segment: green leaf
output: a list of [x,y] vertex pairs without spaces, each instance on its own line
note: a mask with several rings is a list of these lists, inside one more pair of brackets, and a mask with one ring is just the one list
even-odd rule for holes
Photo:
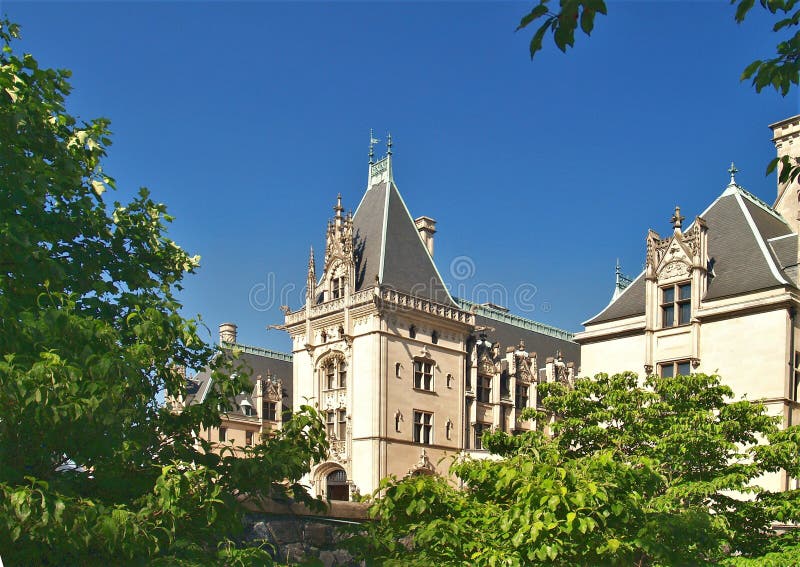
[[534,7],[531,12],[524,16],[521,20],[516,30],[517,31],[526,27],[532,22],[548,13],[548,9],[543,0],[542,3]]

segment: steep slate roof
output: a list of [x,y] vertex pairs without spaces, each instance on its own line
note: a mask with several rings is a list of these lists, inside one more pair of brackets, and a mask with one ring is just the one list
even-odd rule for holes
[[645,283],[644,272],[642,272],[630,285],[600,313],[593,318],[583,323],[585,325],[597,324],[618,319],[644,315],[645,313]]
[[394,182],[390,180],[372,185],[366,192],[353,218],[354,250],[356,266],[356,291],[373,287],[377,275],[381,285],[450,306],[455,305],[438,271],[421,238],[413,220]]
[[[292,385],[293,375],[291,355],[251,346],[235,344],[234,348],[240,353],[234,365],[242,364],[250,374],[249,378],[254,388],[257,376],[264,378],[270,375],[281,380],[283,388],[291,405],[292,397]],[[185,401],[186,406],[203,400],[211,384],[211,371],[203,368],[198,374],[188,380],[187,395]],[[237,395],[234,407],[230,414],[243,414],[239,404],[245,398],[255,407],[248,391],[245,396]],[[231,352],[229,348],[224,348],[227,353]]]
[[798,267],[797,260],[798,238],[793,234],[783,236],[778,236],[768,241],[773,254],[784,274],[797,286],[798,284]]
[[[797,272],[796,254],[797,248],[797,237],[783,238],[792,234],[792,230],[783,218],[765,203],[741,187],[732,183],[725,190],[700,216],[705,219],[708,227],[708,252],[711,271],[706,294],[702,300],[710,300],[788,285],[794,285]],[[596,316],[583,324],[591,325],[645,314],[645,289],[643,272],[621,295]]]

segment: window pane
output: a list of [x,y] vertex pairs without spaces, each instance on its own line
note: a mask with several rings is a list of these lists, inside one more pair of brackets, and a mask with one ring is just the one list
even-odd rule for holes
[[690,299],[691,297],[691,284],[684,284],[679,286],[679,299]]
[[663,318],[662,327],[670,327],[674,325],[674,305],[670,305],[663,308]]
[[688,375],[691,373],[690,368],[690,364],[687,360],[687,362],[679,362],[677,365],[677,369],[678,375]]
[[664,364],[660,365],[660,373],[662,377],[666,378],[670,378],[674,376],[674,367],[672,363],[667,363],[669,364]]
[[689,302],[685,303],[681,303],[679,306],[679,324],[686,324],[690,323],[691,317],[691,306]]
[[662,303],[670,303],[674,302],[675,296],[675,291],[673,287],[672,287],[662,289]]

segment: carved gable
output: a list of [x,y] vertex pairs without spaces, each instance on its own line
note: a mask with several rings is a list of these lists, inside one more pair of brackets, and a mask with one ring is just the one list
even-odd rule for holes
[[478,363],[478,372],[483,375],[491,376],[495,374],[496,368],[494,363],[488,353],[484,352],[481,356]]
[[675,215],[673,216],[674,232],[671,236],[663,239],[653,229],[648,232],[647,243],[646,270],[649,278],[657,279],[660,283],[677,281],[689,278],[694,267],[703,267],[704,257],[706,222],[700,217],[696,217],[690,229],[685,232],[680,231],[683,218],[680,214],[680,209],[676,207]]

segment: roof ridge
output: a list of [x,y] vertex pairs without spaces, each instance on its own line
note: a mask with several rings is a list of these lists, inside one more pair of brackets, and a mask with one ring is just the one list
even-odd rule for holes
[[[433,259],[418,230],[415,230],[417,236],[422,244],[422,248],[432,265],[436,274],[440,281],[444,290],[451,302],[455,303],[454,299],[443,279],[436,263]],[[387,192],[387,203],[393,186],[401,203],[412,225],[416,227],[414,218],[411,214],[399,189],[393,180],[390,180]],[[383,274],[383,269],[381,269],[381,277]],[[383,260],[382,264],[381,268],[383,268]]]
[[755,204],[781,221],[787,224],[785,219],[767,203],[754,194],[743,187],[737,184],[735,186],[740,192],[743,196],[747,197]]
[[486,305],[478,304],[462,298],[454,297],[454,301],[462,308],[477,313],[477,312],[489,318],[508,323],[553,337],[574,342],[574,333],[508,312],[506,312],[493,308]]

